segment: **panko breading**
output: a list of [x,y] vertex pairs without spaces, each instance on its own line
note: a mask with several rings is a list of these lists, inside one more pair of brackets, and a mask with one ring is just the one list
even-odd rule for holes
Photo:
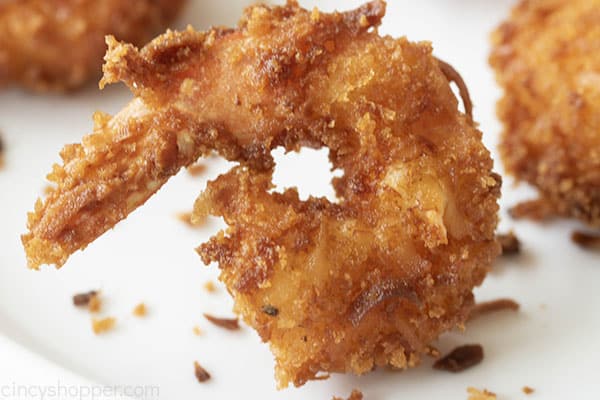
[[106,50],[104,36],[111,33],[120,39],[140,45],[144,44],[160,31],[164,30],[180,8],[185,0],[5,0],[0,2],[0,85],[15,83],[37,91],[63,91],[76,88],[100,75],[103,56]]
[[554,216],[565,216],[577,218],[593,226],[600,226],[600,112],[600,0],[540,0],[520,2],[513,10],[510,18],[497,29],[493,36],[494,48],[490,58],[491,65],[495,68],[498,81],[506,91],[498,106],[498,114],[504,125],[501,143],[502,158],[509,173],[539,188],[540,199],[517,206],[512,213],[516,217],[527,216],[539,219]]
[[[168,32],[140,50],[110,38],[103,83],[124,81],[137,97],[116,116],[96,114],[94,133],[62,150],[63,166],[55,166],[49,177],[58,187],[46,200],[38,202],[28,221],[30,232],[22,237],[31,268],[44,263],[63,264],[71,253],[86,246],[144,202],[177,171],[214,151],[239,165],[210,183],[195,205],[196,219],[208,214],[223,216],[229,227],[197,249],[204,262],[218,261],[222,280],[235,298],[235,311],[269,343],[277,361],[276,374],[279,386],[300,385],[324,372],[367,373],[377,366],[412,367],[439,334],[465,322],[473,304],[472,288],[480,284],[500,248],[494,237],[501,181],[492,171],[492,161],[471,118],[461,113],[446,76],[450,72],[432,56],[430,44],[379,36],[376,28],[385,12],[385,2],[374,1],[352,11],[328,14],[306,11],[292,1],[282,7],[255,6],[247,9],[237,29],[215,28],[207,32]],[[272,193],[273,149],[299,150],[303,146],[329,149],[330,162],[344,174],[333,182],[338,199],[335,204],[322,197],[300,201],[296,189]]]

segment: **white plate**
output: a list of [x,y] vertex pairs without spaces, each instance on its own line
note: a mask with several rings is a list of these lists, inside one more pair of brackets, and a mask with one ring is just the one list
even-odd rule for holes
[[[160,393],[147,392],[146,399],[239,398],[250,394],[253,398],[328,399],[334,394],[347,396],[352,388],[361,388],[367,399],[466,399],[466,386],[488,388],[504,399],[523,399],[522,386],[534,387],[536,399],[600,399],[600,294],[600,265],[598,256],[578,249],[567,238],[575,223],[536,224],[512,221],[503,214],[501,230],[514,228],[524,243],[524,255],[501,261],[476,294],[480,300],[509,296],[521,302],[523,311],[486,317],[469,325],[467,332],[445,334],[438,345],[445,351],[460,343],[483,343],[486,355],[483,364],[458,375],[431,370],[428,360],[419,368],[402,373],[379,371],[363,377],[344,375],[279,392],[275,390],[272,357],[267,347],[248,326],[238,333],[224,332],[202,320],[202,311],[231,316],[231,300],[220,285],[217,294],[206,293],[202,285],[208,280],[216,281],[217,266],[204,267],[193,249],[222,225],[216,220],[201,230],[189,229],[174,217],[177,212],[189,210],[207,180],[227,168],[225,161],[208,160],[209,171],[196,179],[184,172],[173,179],[142,208],[71,260],[60,272],[48,267],[39,272],[28,271],[18,235],[24,232],[25,216],[45,184],[43,179],[64,143],[77,141],[91,129],[91,113],[98,109],[115,113],[131,96],[122,87],[112,87],[101,93],[93,87],[71,96],[34,96],[14,89],[0,93],[0,126],[6,142],[6,168],[0,172],[0,244],[0,332],[7,338],[0,338],[0,388],[13,383],[40,384],[56,381],[156,387]],[[476,106],[475,116],[485,134],[485,143],[494,150],[500,128],[493,109],[500,94],[487,63],[489,31],[507,15],[511,1],[390,1],[381,32],[395,36],[406,35],[412,40],[432,40],[437,55],[455,66],[468,83]],[[288,155],[278,168],[277,179],[281,185],[300,185],[301,193],[332,194],[325,172],[328,168],[324,152],[308,152],[299,157]],[[73,293],[100,287],[106,300],[105,314],[118,317],[117,330],[103,336],[92,335],[89,314],[70,305]],[[179,23],[205,28],[212,24],[232,24],[240,14],[243,2],[195,2]],[[507,178],[502,201],[504,208],[532,194],[531,189],[514,187]],[[214,376],[208,384],[198,384],[193,377],[193,360],[199,360]],[[130,310],[140,301],[146,302],[150,311],[146,320],[133,317]],[[320,1],[322,9],[349,8],[358,1]],[[198,323],[204,332],[201,337],[192,334],[192,327]],[[317,180],[309,184],[303,179],[308,169]],[[311,8],[316,1],[305,1],[301,3]],[[16,398],[0,393],[3,398]]]

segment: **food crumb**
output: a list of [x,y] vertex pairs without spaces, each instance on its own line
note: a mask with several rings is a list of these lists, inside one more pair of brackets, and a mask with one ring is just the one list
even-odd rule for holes
[[113,329],[116,323],[116,319],[112,317],[109,317],[100,319],[93,318],[92,321],[92,329],[95,334],[101,334],[109,331]]
[[45,185],[43,189],[43,194],[46,196],[48,196],[55,192],[56,188],[55,186],[51,185]]
[[502,250],[502,255],[512,255],[519,254],[521,249],[521,245],[519,240],[512,230],[508,234],[497,234],[496,237],[501,246]]
[[496,394],[485,389],[482,391],[473,387],[469,387],[468,386],[467,391],[469,395],[468,400],[496,400],[497,398]]
[[195,376],[197,380],[201,383],[205,382],[211,378],[210,374],[196,361],[194,361],[194,366]]
[[137,316],[138,317],[143,317],[147,315],[147,308],[145,304],[143,303],[138,303],[133,310],[133,315]]
[[92,313],[97,313],[100,311],[102,304],[99,296],[97,292],[96,294],[91,297],[88,306],[88,310]]
[[205,165],[200,163],[189,165],[186,169],[189,174],[190,175],[195,177],[198,176],[202,175],[206,170],[206,166]]
[[470,321],[479,317],[486,314],[500,311],[507,310],[518,311],[520,307],[519,303],[511,299],[507,298],[503,298],[490,301],[482,302],[476,304],[473,308],[469,316],[468,320]]
[[95,313],[100,311],[101,306],[101,302],[99,296],[99,292],[94,290],[84,293],[77,294],[73,296],[73,302],[74,306],[79,307],[87,307],[90,312]]
[[207,281],[204,285],[204,289],[208,292],[210,293],[214,293],[216,290],[216,285],[211,281]]
[[203,226],[206,220],[206,218],[194,218],[192,213],[190,212],[181,212],[176,215],[177,218],[182,222],[183,222],[190,227],[197,228]]
[[589,233],[578,231],[574,231],[571,236],[571,240],[576,244],[583,248],[587,249],[596,250],[600,250],[600,235],[596,235]]
[[523,393],[528,394],[526,395],[532,394],[535,390],[532,388],[528,386],[524,386],[522,389]]
[[474,345],[465,345],[457,347],[444,357],[436,361],[433,365],[434,369],[442,370],[452,372],[460,372],[478,364],[483,360],[483,349],[481,345],[476,344]]
[[195,325],[192,330],[195,335],[197,336],[201,336],[203,332],[202,331],[200,327],[196,325]]
[[262,307],[262,311],[266,314],[270,316],[275,317],[279,314],[279,309],[271,305],[266,305]]
[[1,133],[0,134],[0,169],[3,168],[4,164],[4,152],[5,148],[4,141],[2,138]]
[[[356,389],[353,389],[350,395],[347,400],[362,400],[363,398],[363,394],[360,390]],[[335,396],[331,399],[334,400],[344,400],[343,398],[337,397]]]
[[439,350],[435,347],[430,345],[426,347],[425,352],[428,355],[434,358],[439,358],[441,354]]
[[205,313],[204,316],[206,319],[215,325],[228,330],[238,330],[240,329],[238,319],[236,318],[229,319],[227,318],[219,318]]

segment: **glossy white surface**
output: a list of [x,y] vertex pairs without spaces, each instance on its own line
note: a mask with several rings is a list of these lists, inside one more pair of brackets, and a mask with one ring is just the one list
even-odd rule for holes
[[[60,272],[46,266],[40,273],[27,270],[19,235],[24,232],[25,216],[45,184],[43,179],[64,143],[76,142],[91,129],[91,113],[98,109],[114,113],[131,98],[123,87],[112,87],[100,93],[94,86],[72,96],[34,96],[14,89],[0,93],[0,126],[6,145],[6,166],[0,173],[0,344],[0,390],[7,385],[52,385],[59,380],[69,385],[153,385],[160,389],[145,397],[155,399],[223,398],[300,399],[329,399],[332,395],[347,396],[353,388],[360,388],[368,399],[465,399],[467,385],[496,391],[501,399],[523,399],[522,387],[527,385],[537,389],[531,399],[600,399],[600,296],[597,288],[600,281],[600,256],[577,249],[567,238],[576,223],[535,224],[511,221],[503,210],[533,192],[525,187],[516,188],[505,178],[501,230],[514,228],[523,241],[524,253],[517,258],[501,260],[477,293],[478,300],[509,296],[522,303],[521,313],[500,313],[471,323],[466,333],[451,333],[442,337],[438,345],[444,352],[461,343],[482,343],[487,357],[481,365],[457,375],[432,370],[427,359],[420,368],[402,373],[378,371],[363,377],[346,375],[307,384],[302,389],[275,390],[272,356],[249,327],[230,334],[212,326],[202,319],[202,312],[230,316],[231,300],[222,286],[212,295],[202,288],[207,279],[216,281],[217,266],[204,267],[193,249],[222,226],[216,219],[200,230],[192,230],[173,217],[177,212],[188,211],[207,180],[228,167],[218,159],[207,160],[208,172],[196,179],[183,172],[173,179],[142,208],[82,252],[75,254]],[[395,36],[406,35],[412,40],[432,40],[436,55],[455,66],[469,85],[486,144],[494,150],[500,126],[493,111],[499,92],[487,63],[489,31],[507,14],[511,2],[470,0],[426,1],[390,0],[381,32]],[[286,186],[300,184],[301,193],[330,194],[324,152],[303,152],[301,157],[286,155],[276,174],[277,183]],[[192,5],[179,24],[205,28],[212,24],[233,24],[246,1],[212,2],[192,0]],[[100,337],[92,335],[89,314],[70,305],[73,293],[100,288],[106,301],[104,314],[118,317],[117,330]],[[211,381],[200,386],[193,377],[193,360],[198,360],[214,375]],[[348,9],[359,1],[318,1],[322,9]],[[132,308],[142,300],[149,306],[148,318],[138,319],[131,315]],[[198,337],[191,330],[197,323],[205,333]],[[42,398],[13,396],[0,392],[0,398]],[[311,8],[317,1],[301,1]],[[321,179],[302,180],[306,175]]]

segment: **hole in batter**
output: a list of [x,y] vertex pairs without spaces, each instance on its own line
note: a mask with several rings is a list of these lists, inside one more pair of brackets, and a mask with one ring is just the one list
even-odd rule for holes
[[302,148],[300,152],[291,152],[286,154],[283,148],[274,149],[272,153],[276,163],[275,171],[273,175],[274,191],[282,193],[286,188],[296,187],[299,193],[300,199],[305,200],[310,196],[319,197],[325,197],[332,202],[336,201],[334,190],[331,184],[332,179],[343,175],[343,171],[339,170],[331,171],[332,166],[328,158],[329,151],[325,149],[318,150]]

